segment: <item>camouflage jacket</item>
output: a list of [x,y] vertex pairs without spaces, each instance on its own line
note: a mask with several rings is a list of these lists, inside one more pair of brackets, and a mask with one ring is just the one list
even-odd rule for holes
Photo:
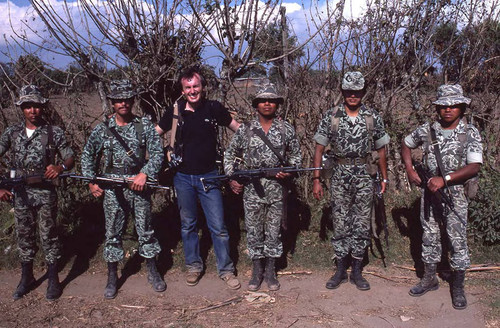
[[[37,173],[45,172],[46,166],[50,164],[49,160],[44,152],[44,148],[43,143],[48,143],[47,135],[48,125],[45,124],[35,129],[31,137],[28,138],[26,131],[26,123],[22,122],[7,128],[0,138],[0,156],[3,156],[10,148],[11,152],[11,167],[17,170],[29,174],[30,172]],[[74,156],[73,150],[71,149],[62,129],[56,126],[52,126],[53,134],[52,143],[55,147],[56,152],[63,162],[70,157]]]
[[[439,122],[434,122],[432,126],[435,130],[437,139],[441,153],[445,174],[455,171],[461,167],[473,163],[483,163],[481,137],[478,130],[472,125],[466,124],[461,120],[456,128],[450,132],[449,136],[446,136]],[[425,123],[405,138],[405,144],[411,149],[423,146],[424,161],[433,174],[437,174],[438,168],[433,148],[430,144],[430,139],[429,135],[430,123]],[[462,145],[459,139],[459,134],[466,134],[466,144]]]
[[[334,134],[332,130],[332,118],[335,108],[329,109],[324,115],[320,122],[316,133],[313,139],[319,144],[325,146],[331,144],[334,156],[338,158],[354,158],[365,157],[374,149],[378,149],[389,143],[390,139],[385,130],[383,121],[378,112],[363,105],[353,123],[347,114],[343,104],[339,104],[335,115],[339,118],[338,132]],[[372,141],[369,140],[369,135],[364,116],[372,114],[374,125],[372,133]]]
[[[229,175],[233,173],[235,169],[235,157],[243,157],[243,164],[236,168],[242,170],[248,169],[265,168],[272,168],[281,166],[279,158],[276,155],[264,142],[258,135],[250,131],[250,129],[262,129],[259,121],[255,119],[247,123],[241,125],[234,135],[224,155],[224,167],[225,173]],[[286,166],[301,166],[301,159],[300,146],[293,127],[286,121],[275,119],[272,124],[266,136],[273,145],[275,149],[283,155],[283,143],[285,143],[285,153],[284,157],[287,161]]]
[[[143,160],[141,153],[141,145],[144,145],[150,158],[139,171],[145,174],[152,179],[156,179],[164,158],[163,151],[160,138],[151,121],[147,118],[134,116],[133,121],[124,126],[117,126],[114,114],[107,122],[100,123],[94,128],[89,137],[82,153],[81,160],[82,174],[93,179],[98,173],[99,168],[98,165],[100,160],[104,160],[103,167],[124,168],[131,168],[136,166],[132,158],[126,154],[125,150],[116,138],[108,133],[107,124],[115,129],[139,160]],[[142,122],[143,127],[142,140],[138,140],[134,122]]]

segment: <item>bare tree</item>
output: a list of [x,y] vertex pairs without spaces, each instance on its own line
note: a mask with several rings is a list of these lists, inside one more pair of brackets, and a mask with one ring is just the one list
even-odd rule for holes
[[[109,79],[106,74],[108,67],[119,68],[123,77],[131,78],[144,93],[145,109],[148,113],[157,116],[161,114],[161,109],[175,97],[173,87],[179,68],[198,61],[202,46],[202,36],[195,24],[188,23],[185,18],[185,9],[180,0],[168,1],[128,1],[123,0],[104,2],[81,0],[77,2],[62,1],[62,7],[54,7],[54,3],[49,1],[31,0],[34,12],[30,14],[35,19],[42,19],[45,28],[41,30],[34,29],[29,21],[25,22],[23,31],[14,31],[18,38],[13,41],[25,49],[29,45],[48,51],[69,56],[75,60],[89,79],[95,83],[103,104],[103,112],[107,113],[106,91],[104,85]],[[36,37],[28,38],[28,34]]]

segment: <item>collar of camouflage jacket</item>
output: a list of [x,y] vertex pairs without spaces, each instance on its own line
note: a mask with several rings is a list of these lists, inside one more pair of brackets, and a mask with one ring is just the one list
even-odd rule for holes
[[[455,129],[454,128],[454,133],[463,134],[467,132],[466,130],[466,126],[462,118],[459,122],[459,123]],[[441,134],[443,130],[441,124],[437,121],[435,121],[432,125],[432,126],[436,132],[436,133]]]

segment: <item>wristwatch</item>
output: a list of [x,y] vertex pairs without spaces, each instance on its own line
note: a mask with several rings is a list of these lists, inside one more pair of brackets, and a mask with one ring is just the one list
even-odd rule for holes
[[387,183],[389,183],[389,180],[387,179],[383,179],[382,182]]
[[67,166],[63,163],[62,162],[61,166],[63,169],[63,171],[67,171],[68,170]]
[[451,176],[449,175],[445,175],[445,177],[444,177],[446,182],[452,181],[451,180]]

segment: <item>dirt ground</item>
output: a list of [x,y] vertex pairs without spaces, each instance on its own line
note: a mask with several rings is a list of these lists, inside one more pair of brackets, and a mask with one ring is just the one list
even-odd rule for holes
[[[331,272],[302,272],[280,275],[281,291],[269,292],[265,287],[257,294],[247,292],[245,286],[250,274],[249,270],[238,274],[243,286],[240,290],[229,290],[213,272],[209,271],[196,287],[189,287],[185,284],[183,272],[175,268],[164,276],[168,285],[165,293],[154,293],[146,280],[144,269],[126,279],[114,300],[105,300],[102,295],[106,280],[106,272],[102,270],[96,272],[91,269],[67,283],[62,296],[59,300],[50,302],[45,299],[46,282],[41,271],[36,274],[40,281],[38,288],[20,300],[13,302],[11,295],[19,280],[20,270],[0,270],[0,327],[248,327],[252,326],[295,327],[496,327],[500,324],[498,320],[485,317],[487,309],[483,299],[485,295],[497,292],[477,286],[466,286],[469,307],[462,311],[452,309],[448,285],[445,281],[440,281],[440,289],[418,298],[408,296],[408,290],[418,279],[413,272],[391,267],[382,273],[369,266],[364,269],[379,275],[366,274],[372,289],[368,291],[359,291],[350,283],[343,284],[337,290],[326,290],[324,285]],[[60,274],[61,280],[68,274],[63,270]]]

